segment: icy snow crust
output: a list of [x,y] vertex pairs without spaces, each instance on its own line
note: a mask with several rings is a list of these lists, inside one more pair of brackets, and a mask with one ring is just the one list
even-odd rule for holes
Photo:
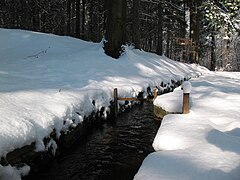
[[[188,180],[200,180],[204,179],[211,180],[236,180],[240,179],[240,93],[240,73],[216,72],[218,73],[207,73],[200,78],[191,80],[192,86],[192,90],[190,94],[191,102],[190,113],[186,115],[174,114],[170,114],[164,117],[162,123],[154,140],[153,145],[156,152],[149,155],[144,161],[140,169],[135,177],[135,180],[152,180],[165,179],[177,180],[181,179]],[[159,106],[170,112],[181,112],[182,100],[182,90],[178,87],[174,92],[160,96],[155,100],[154,104]]]
[[[125,47],[125,53],[117,60],[109,57],[104,54],[102,47],[102,43],[97,43],[87,42],[69,37],[65,37],[28,31],[16,30],[0,29],[0,104],[0,157],[4,156],[15,149],[36,142],[36,151],[42,151],[52,146],[55,150],[57,145],[53,140],[45,146],[42,139],[49,136],[51,132],[55,129],[59,138],[61,130],[66,132],[69,127],[74,127],[83,121],[84,116],[88,116],[92,112],[99,110],[102,107],[108,107],[112,98],[113,88],[118,88],[120,97],[134,97],[141,91],[146,91],[147,87],[153,88],[162,82],[171,84],[171,80],[179,81],[184,78],[195,77],[200,75],[208,70],[196,65],[189,65],[173,61],[165,57],[161,57],[144,51],[134,50],[130,47]],[[93,99],[95,102],[93,106]]]

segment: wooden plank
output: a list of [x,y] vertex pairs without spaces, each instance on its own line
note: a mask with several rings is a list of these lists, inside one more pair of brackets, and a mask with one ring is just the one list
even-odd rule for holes
[[147,101],[147,99],[135,98],[118,98],[118,100],[129,101]]

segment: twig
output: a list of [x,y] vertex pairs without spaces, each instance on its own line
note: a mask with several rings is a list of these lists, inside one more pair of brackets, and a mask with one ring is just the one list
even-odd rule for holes
[[50,50],[50,45],[48,48],[37,53],[32,55],[27,56],[25,59],[30,58],[34,57],[32,58],[37,58],[40,56],[38,55],[45,54],[46,54],[48,50],[49,48]]

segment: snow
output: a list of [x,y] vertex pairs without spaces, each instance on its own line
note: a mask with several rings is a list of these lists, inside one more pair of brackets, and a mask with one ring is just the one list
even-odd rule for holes
[[191,87],[192,89],[191,83],[188,81],[184,81],[181,86],[181,88],[183,91],[183,93],[189,94],[191,91]]
[[3,180],[21,180],[21,176],[25,176],[29,174],[30,171],[30,167],[26,165],[24,165],[24,166],[20,168],[12,167],[11,165],[5,166],[4,167],[0,165],[0,179]]
[[[172,113],[178,112],[182,112],[182,107],[183,91],[182,92],[181,87],[179,87],[175,89],[174,90],[172,94],[174,95],[170,96],[168,95],[170,94],[165,94],[161,95],[161,100],[159,100],[160,97],[158,96],[154,102],[154,105],[160,107],[166,111]],[[191,99],[191,96],[190,97]]]
[[[102,108],[109,106],[112,99],[113,88],[118,88],[119,96],[124,97],[135,97],[140,92],[145,91],[149,87],[153,90],[156,86],[159,87],[162,82],[171,86],[172,80],[177,81],[193,77],[197,77],[203,73],[208,72],[205,68],[197,65],[190,65],[173,61],[166,57],[134,49],[130,46],[125,46],[125,53],[117,60],[109,57],[104,54],[102,47],[102,43],[96,43],[88,42],[73,38],[20,30],[0,29],[0,50],[1,54],[0,61],[0,127],[0,157],[4,157],[8,153],[16,149],[32,143],[36,141],[36,151],[44,151],[50,147],[54,154],[58,144],[53,141],[46,145],[42,142],[45,137],[49,137],[50,134],[55,128],[58,139],[62,132],[67,132],[70,127],[74,127],[83,121],[84,117]],[[7,170],[12,167],[6,166]],[[105,111],[109,111],[106,107]]]
[[[153,147],[156,152],[150,154],[144,161],[134,179],[139,180],[146,179],[150,180],[161,179],[169,179],[173,180],[177,179],[202,180],[200,179],[217,180],[231,180],[240,179],[240,115],[239,111],[240,107],[240,73],[219,72],[213,73],[208,72],[199,78],[190,80],[193,86],[190,95],[191,99],[190,114],[168,114],[163,118],[162,123],[154,140]],[[160,96],[155,100],[154,104],[161,107],[169,112],[181,112],[181,108],[182,104],[181,89],[177,88],[174,92]]]
[[[125,46],[125,52],[118,60],[110,58],[104,54],[101,43],[87,42],[72,38],[20,30],[0,29],[0,50],[1,54],[0,61],[0,157],[4,157],[7,153],[36,141],[36,151],[44,151],[50,148],[54,155],[58,146],[52,138],[47,145],[43,143],[43,139],[48,136],[55,129],[58,138],[71,127],[75,127],[84,120],[84,116],[110,105],[114,88],[118,88],[119,96],[124,97],[136,97],[139,92],[146,91],[149,86],[152,90],[163,82],[170,87],[173,80],[178,81],[192,77],[200,77],[191,80],[191,84],[183,85],[184,93],[190,93],[190,114],[170,114],[165,116],[153,143],[155,151],[147,157],[136,175],[135,179],[226,179],[240,179],[240,95],[240,73],[233,73],[221,72],[213,73],[198,65],[190,65],[173,61],[164,56],[160,56],[142,51],[136,50],[129,46]],[[159,96],[153,103],[169,112],[182,112],[182,96],[183,92],[180,87],[170,93]],[[20,179],[29,172],[30,167],[26,165],[20,169],[10,165],[0,166],[0,179]],[[107,107],[104,113],[106,118],[108,109]]]

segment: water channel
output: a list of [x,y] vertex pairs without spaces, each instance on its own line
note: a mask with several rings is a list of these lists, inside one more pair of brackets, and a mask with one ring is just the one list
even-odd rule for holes
[[109,123],[105,123],[94,129],[86,138],[85,142],[82,142],[67,152],[62,154],[56,158],[43,169],[38,172],[23,179],[30,180],[28,179],[41,180],[116,180],[132,180],[134,176],[137,172],[143,160],[149,153],[153,152],[152,143],[160,124],[160,119],[156,120],[153,113],[153,107],[152,103],[146,103],[146,104],[136,106],[129,111],[122,114],[113,122]]

